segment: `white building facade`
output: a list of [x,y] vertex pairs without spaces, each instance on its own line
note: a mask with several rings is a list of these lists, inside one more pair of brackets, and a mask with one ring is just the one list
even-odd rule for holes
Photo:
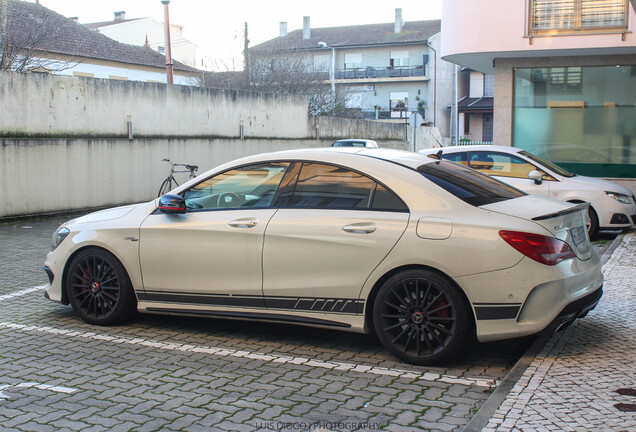
[[[158,52],[165,55],[165,29],[164,24],[149,17],[133,19],[125,19],[125,12],[115,12],[113,21],[106,22],[85,24],[88,28],[98,31],[106,36],[123,43],[140,46],[146,45]],[[173,59],[190,66],[196,67],[197,57],[197,45],[183,36],[183,26],[175,25],[171,25],[171,52]]]

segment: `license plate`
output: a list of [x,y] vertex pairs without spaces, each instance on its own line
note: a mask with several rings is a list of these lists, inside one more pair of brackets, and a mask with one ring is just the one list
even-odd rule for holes
[[582,242],[585,240],[585,231],[583,226],[577,226],[579,227],[571,228],[570,232],[574,245],[577,246]]

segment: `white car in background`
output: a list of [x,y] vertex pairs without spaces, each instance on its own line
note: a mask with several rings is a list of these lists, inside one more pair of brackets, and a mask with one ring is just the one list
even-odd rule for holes
[[332,147],[357,147],[374,148],[378,148],[377,142],[373,140],[363,139],[344,139],[336,141],[332,144]]
[[331,148],[270,153],[243,158],[206,172],[153,201],[96,212],[65,223],[53,235],[53,247],[44,264],[50,281],[46,297],[71,306],[87,323],[110,325],[130,319],[134,312],[282,322],[364,333],[375,332],[383,345],[400,359],[417,365],[451,359],[475,334],[481,342],[530,335],[584,316],[601,299],[603,279],[599,260],[585,232],[585,206],[530,195],[468,168],[415,153],[384,149],[335,149]]
[[503,181],[528,193],[557,199],[573,203],[589,203],[589,232],[592,236],[600,229],[630,229],[636,222],[636,198],[630,190],[610,181],[573,174],[553,163],[519,148],[487,145],[459,146],[421,150],[420,153],[431,155],[441,152],[441,159],[453,161]]

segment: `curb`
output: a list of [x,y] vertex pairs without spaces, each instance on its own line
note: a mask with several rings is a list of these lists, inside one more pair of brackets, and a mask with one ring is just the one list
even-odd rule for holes
[[[472,418],[463,430],[463,432],[481,432],[488,425],[489,421],[504,401],[509,393],[517,382],[523,375],[528,367],[534,360],[545,344],[552,336],[554,332],[544,331],[537,335],[537,339],[532,344],[520,358],[504,378],[478,411]],[[625,235],[621,232],[613,241],[601,256],[601,266],[605,265],[615,250],[621,243]]]

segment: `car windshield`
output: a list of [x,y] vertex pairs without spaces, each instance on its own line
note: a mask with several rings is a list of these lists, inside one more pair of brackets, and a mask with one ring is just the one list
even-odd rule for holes
[[554,163],[533,154],[529,153],[525,151],[518,152],[521,154],[535,162],[540,164],[558,174],[564,177],[574,177],[575,175]]
[[476,206],[480,206],[515,198],[526,195],[525,193],[505,183],[471,169],[455,163],[447,161],[440,161],[423,165],[418,168],[418,172],[425,176],[426,178],[467,203]]

